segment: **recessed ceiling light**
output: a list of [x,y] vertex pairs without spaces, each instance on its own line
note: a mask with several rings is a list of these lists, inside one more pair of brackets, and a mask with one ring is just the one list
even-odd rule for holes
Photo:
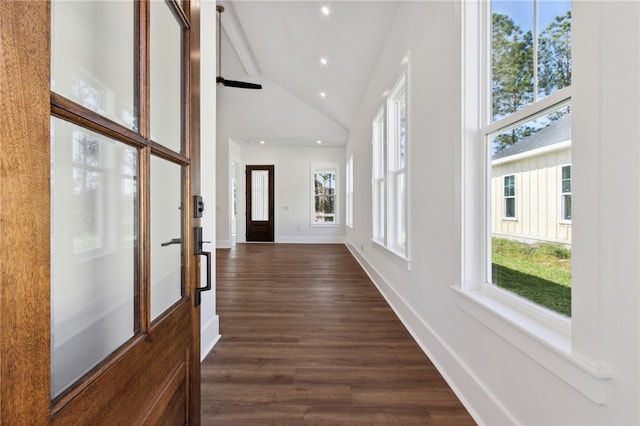
[[321,140],[317,140],[317,144],[322,144],[322,141]]
[[326,58],[325,57],[321,57],[320,59],[320,63],[323,65],[327,65],[328,62]]
[[261,139],[260,144],[265,144],[265,142],[266,141],[262,140]]
[[320,92],[320,96],[324,98],[325,96],[326,98],[326,93],[324,92]]
[[326,6],[322,6],[321,10],[323,14],[328,16],[330,13],[330,11],[328,7]]

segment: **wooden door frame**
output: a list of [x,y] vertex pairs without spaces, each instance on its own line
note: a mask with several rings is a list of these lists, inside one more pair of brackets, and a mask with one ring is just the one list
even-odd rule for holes
[[27,424],[48,424],[50,416],[50,213],[50,27],[50,4],[46,2],[2,1],[0,5],[0,150],[0,220],[2,224],[0,235],[0,401],[0,423]]
[[[50,322],[50,230],[50,120],[55,96],[50,92],[51,26],[51,6],[49,1],[0,1],[0,163],[0,220],[2,224],[0,235],[0,367],[0,423],[23,424],[47,424],[51,423],[50,372],[51,341]],[[199,173],[200,90],[199,56],[187,55],[189,74],[184,77],[192,95],[186,99],[187,118],[185,124],[189,138],[184,149],[193,146],[186,189],[196,195],[200,190]],[[194,306],[190,297],[191,332],[194,337],[188,359],[191,424],[200,425],[200,310]],[[189,7],[191,24],[190,37],[184,41],[190,52],[199,51],[199,34],[200,0],[191,0]],[[186,199],[185,253],[192,253],[193,227],[200,225],[200,219],[194,219],[191,203]],[[195,256],[185,256],[185,267],[190,274],[188,281],[193,286],[199,283],[199,259]],[[187,297],[195,292],[188,286],[185,290]]]

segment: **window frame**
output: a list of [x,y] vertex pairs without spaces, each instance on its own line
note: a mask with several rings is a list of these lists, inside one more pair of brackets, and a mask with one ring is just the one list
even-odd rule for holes
[[[561,224],[571,224],[571,217],[566,218],[566,200],[567,196],[571,201],[572,195],[572,188],[573,184],[572,179],[572,164],[565,164],[559,166],[560,172],[560,191],[559,189],[560,197],[560,216],[559,216]],[[564,178],[564,169],[569,167],[569,178],[567,179]],[[568,180],[569,184],[569,191],[567,192],[564,191],[564,182]]]
[[354,216],[353,211],[354,207],[353,178],[353,155],[352,153],[347,161],[346,168],[346,180],[345,184],[346,188],[345,195],[345,225],[350,228],[354,228],[353,219]]
[[[339,174],[339,168],[338,164],[332,163],[319,163],[317,164],[311,164],[310,171],[310,193],[311,197],[310,202],[310,226],[315,227],[332,227],[340,225],[339,208],[339,189],[340,185]],[[333,196],[334,202],[334,207],[333,222],[317,222],[316,219],[317,214],[315,206],[315,200],[318,195],[316,192],[315,177],[318,172],[326,172],[333,173],[335,182],[334,192]]]
[[[517,205],[516,196],[517,192],[516,179],[516,174],[503,175],[503,220],[517,220]],[[509,211],[508,204],[511,200],[513,203],[513,214],[511,215],[508,214]],[[508,189],[512,189],[513,193],[508,195],[507,192]],[[509,178],[510,182],[506,183]]]
[[[406,183],[407,183],[407,113],[407,94],[406,73],[403,72],[395,84],[387,99],[386,115],[387,133],[387,174],[388,180],[387,191],[388,195],[387,206],[387,215],[388,219],[386,247],[403,257],[407,258],[407,241],[408,237],[407,220],[408,208]],[[404,123],[401,119],[401,110],[404,110]]]
[[[491,249],[488,244],[490,209],[487,202],[490,152],[486,135],[530,120],[534,110],[543,115],[544,111],[557,109],[564,100],[571,99],[574,117],[578,113],[583,120],[592,115],[587,108],[599,100],[597,93],[592,93],[591,82],[584,73],[597,67],[602,50],[596,53],[583,47],[597,42],[603,35],[602,31],[594,30],[585,23],[572,27],[574,84],[579,84],[581,97],[573,100],[573,87],[564,88],[539,101],[534,107],[529,104],[513,115],[487,125],[490,110],[486,102],[490,70],[486,49],[489,39],[490,11],[488,1],[464,0],[460,16],[462,84],[461,98],[460,143],[455,145],[455,186],[461,191],[455,202],[456,238],[456,249],[460,254],[451,288],[456,305],[489,330],[495,333],[522,353],[597,404],[606,403],[608,382],[611,376],[604,354],[602,337],[598,334],[600,310],[597,297],[601,283],[594,278],[598,269],[585,253],[593,253],[593,244],[597,246],[598,238],[593,235],[591,223],[597,215],[599,205],[597,196],[580,191],[582,218],[579,224],[575,223],[573,243],[575,250],[572,261],[575,274],[581,277],[580,285],[573,285],[574,309],[570,321],[527,301],[518,301],[487,283],[487,264],[485,254]],[[598,152],[596,147],[580,144],[572,149],[589,165],[597,161]],[[572,5],[572,15],[576,16],[578,7],[588,21],[597,17],[585,4],[574,1]],[[574,178],[585,180],[587,185],[594,182],[590,174],[581,174],[577,177],[572,173]],[[589,121],[591,130],[596,131],[601,128],[596,121]],[[579,127],[581,137],[585,135],[583,127]]]
[[374,242],[386,247],[386,212],[387,208],[386,197],[386,188],[387,184],[386,173],[386,119],[386,109],[384,104],[376,114],[372,122],[372,227],[372,238]]
[[[392,88],[387,92],[385,101],[372,120],[372,228],[372,242],[405,261],[410,269],[409,246],[409,171],[410,166],[409,143],[409,111],[408,68],[404,68]],[[399,118],[404,110],[404,122]]]

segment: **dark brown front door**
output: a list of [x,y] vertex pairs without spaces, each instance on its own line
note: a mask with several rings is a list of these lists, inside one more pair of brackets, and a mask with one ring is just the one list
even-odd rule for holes
[[246,170],[246,242],[274,242],[274,165],[247,165]]
[[194,214],[192,195],[199,191],[199,99],[194,89],[199,84],[198,65],[199,3],[195,1],[142,1],[120,2],[0,1],[0,87],[0,125],[2,168],[0,175],[0,218],[3,225],[0,250],[2,331],[0,338],[0,424],[200,424],[200,311],[193,301],[200,263],[194,248],[194,228],[201,224]]

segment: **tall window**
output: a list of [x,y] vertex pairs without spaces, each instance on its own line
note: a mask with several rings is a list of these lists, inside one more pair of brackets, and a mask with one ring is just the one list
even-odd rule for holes
[[336,189],[337,167],[313,167],[312,172],[313,202],[313,211],[312,224],[333,224],[337,223]]
[[384,121],[385,115],[385,111],[382,107],[374,119],[372,126],[373,159],[372,170],[372,186],[373,192],[372,196],[373,232],[373,240],[384,245],[385,241],[386,217],[385,213],[386,207],[386,195],[385,191],[386,185],[386,172],[385,168],[386,160],[385,154],[386,148],[385,125]]
[[516,201],[515,194],[516,196],[515,181],[515,175],[504,176],[504,218],[515,218]]
[[347,162],[346,171],[346,197],[345,195],[346,203],[346,225],[349,227],[353,227],[353,163],[353,156],[352,154]]
[[488,254],[488,282],[495,286],[567,316],[571,316],[571,236],[569,220],[571,215],[571,193],[570,166],[563,166],[571,161],[571,1],[562,0],[556,1],[527,0],[523,1],[492,1],[489,15],[490,40],[488,56],[490,73],[486,120],[482,129],[487,151],[488,171],[487,200],[491,250]]
[[388,241],[392,248],[406,254],[406,217],[407,213],[406,204],[406,178],[407,174],[406,163],[406,101],[405,76],[398,81],[389,98],[387,107],[388,139],[388,160],[390,205],[389,218],[393,225],[389,230]]
[[372,166],[373,204],[373,240],[403,257],[407,257],[407,168],[408,164],[407,151],[407,117],[406,78],[404,74],[396,84],[387,99],[386,105],[378,113],[374,119],[372,127],[373,139],[373,162]]
[[572,217],[571,212],[571,202],[572,192],[571,187],[572,183],[571,178],[571,166],[567,165],[562,167],[561,194],[561,207],[562,211],[561,215],[561,219],[566,222],[570,222]]

